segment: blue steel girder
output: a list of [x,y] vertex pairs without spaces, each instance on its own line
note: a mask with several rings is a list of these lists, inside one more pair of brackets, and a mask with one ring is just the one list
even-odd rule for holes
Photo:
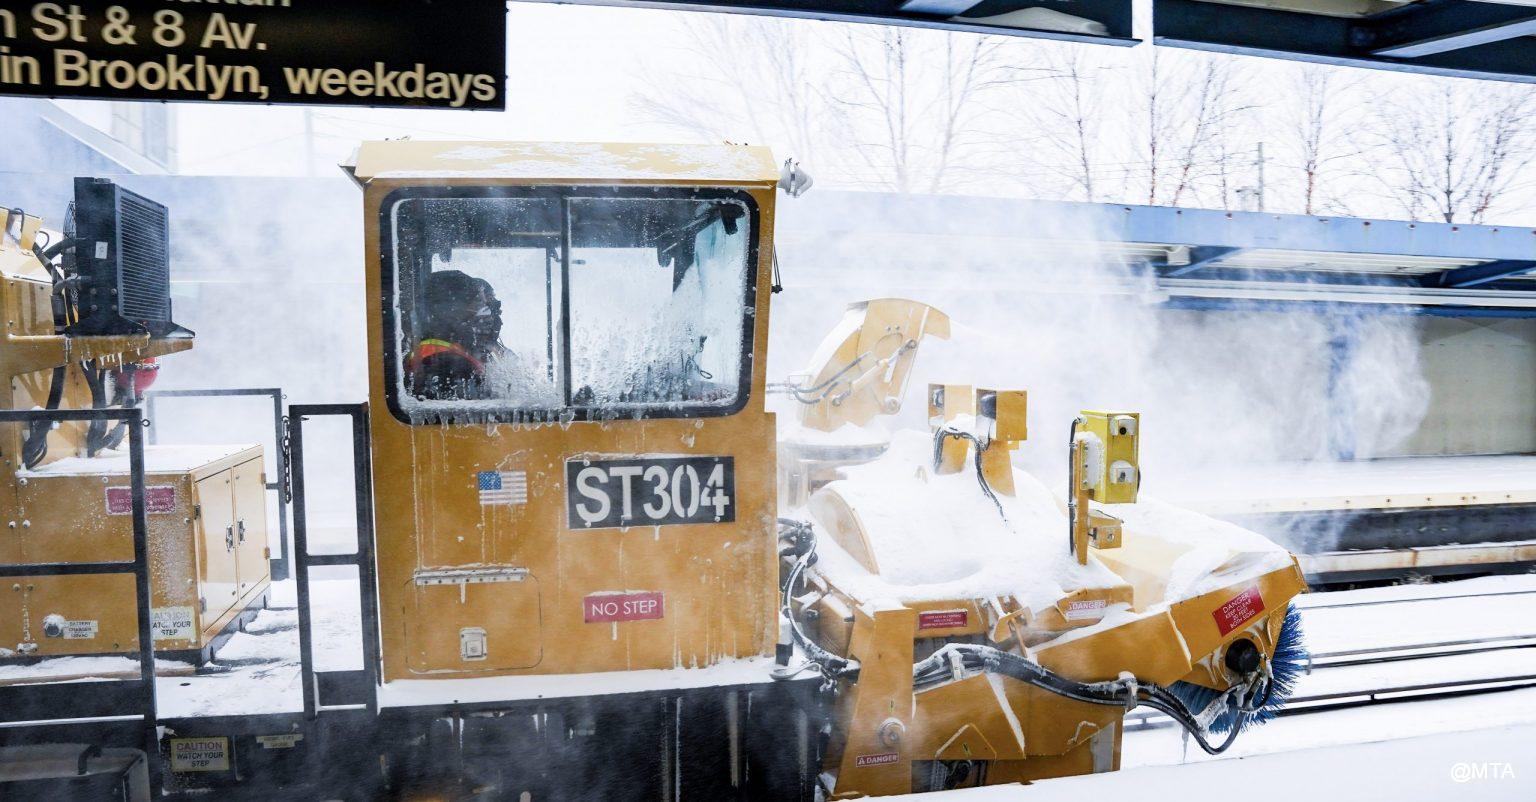
[[1536,40],[1525,36],[1536,17],[1536,10],[1527,7],[1460,0],[1428,0],[1366,17],[1339,17],[1287,10],[1221,4],[1196,0],[1153,0],[1153,37],[1156,44],[1321,63],[1483,79],[1536,82]]
[[1426,287],[1447,288],[1465,288],[1488,284],[1503,279],[1526,274],[1536,270],[1536,261],[1510,259],[1493,261],[1461,267],[1424,276],[1421,280],[1421,285]]
[[1214,246],[1195,246],[1190,249],[1190,260],[1188,264],[1175,266],[1171,265],[1158,272],[1160,276],[1170,278],[1185,276],[1221,261],[1225,258],[1242,252],[1245,248]]

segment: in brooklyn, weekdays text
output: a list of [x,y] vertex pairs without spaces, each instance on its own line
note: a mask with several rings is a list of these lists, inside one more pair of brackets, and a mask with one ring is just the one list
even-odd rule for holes
[[[430,40],[405,52],[381,40],[376,48],[331,46],[312,27],[320,13],[359,5],[329,0],[142,0],[123,4],[38,2],[19,9],[0,9],[0,94],[249,102],[338,103],[361,105],[413,105],[456,108],[498,108],[504,75],[504,43],[481,58],[488,71],[468,72],[433,64],[445,52],[460,68],[467,56],[460,50],[431,47]],[[502,14],[486,15],[483,3],[467,3],[468,15],[502,24]],[[331,17],[325,24],[347,25],[346,13]],[[430,5],[397,0],[395,6],[421,5],[425,15]],[[455,8],[458,23],[474,22]],[[263,35],[269,27],[278,33],[274,38]],[[281,19],[279,15],[295,15],[304,19]],[[396,25],[410,25],[397,17]]]

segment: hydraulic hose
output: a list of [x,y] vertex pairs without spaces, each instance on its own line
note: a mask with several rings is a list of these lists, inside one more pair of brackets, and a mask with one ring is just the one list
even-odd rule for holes
[[[1189,732],[1203,750],[1210,754],[1219,754],[1229,748],[1251,712],[1249,703],[1237,707],[1237,723],[1221,744],[1212,745],[1198,714],[1192,711],[1173,693],[1157,684],[1141,682],[1132,677],[1100,682],[1084,683],[1060,675],[1023,656],[984,645],[968,644],[950,644],[913,666],[914,690],[932,686],[953,677],[957,667],[972,671],[1001,674],[1075,701],[1131,709],[1140,703],[1164,713]],[[1231,706],[1237,706],[1234,695],[1230,693],[1221,697]],[[1257,693],[1247,697],[1252,704]]]

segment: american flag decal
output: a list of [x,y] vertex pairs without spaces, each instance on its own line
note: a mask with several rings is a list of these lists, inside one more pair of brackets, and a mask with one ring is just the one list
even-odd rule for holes
[[483,471],[477,473],[477,485],[480,505],[519,505],[527,503],[527,477],[524,471]]

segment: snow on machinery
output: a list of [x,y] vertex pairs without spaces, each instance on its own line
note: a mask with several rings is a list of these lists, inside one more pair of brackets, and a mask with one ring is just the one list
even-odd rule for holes
[[[1260,536],[1137,496],[1139,418],[1131,412],[1085,413],[1071,436],[1073,479],[1064,495],[1012,466],[1011,452],[1027,442],[1025,391],[940,384],[928,389],[930,429],[887,435],[866,423],[898,411],[922,338],[950,336],[944,313],[913,301],[881,299],[854,306],[818,352],[811,377],[794,386],[799,426],[781,428],[765,403],[776,191],[801,191],[809,179],[753,147],[388,141],[365,143],[348,169],[364,190],[369,403],[291,407],[302,699],[294,713],[147,720],[156,796],[216,790],[225,798],[315,797],[804,799],[885,794],[1111,770],[1118,764],[1121,715],[1139,703],[1165,711],[1214,749],[1284,697],[1296,631],[1285,610],[1303,584],[1292,557]],[[359,545],[356,555],[306,553],[302,421],[322,413],[353,417]],[[306,578],[309,565],[358,565],[364,641],[361,670],[315,670]],[[79,724],[71,740],[118,744]]]
[[[43,229],[40,217],[0,209],[0,304],[9,323],[0,342],[0,410],[132,408],[138,404],[158,371],[155,358],[192,348],[192,333],[172,322],[169,289],[168,214],[166,208],[103,179],[80,178],[75,181],[75,202],[62,234]],[[0,565],[56,566],[54,573],[10,577],[0,569],[0,659],[23,662],[68,655],[136,654],[140,649],[133,576],[71,573],[80,564],[132,560],[134,552],[129,459],[124,442],[128,423],[99,420],[5,426],[0,444],[5,536],[0,538]],[[265,490],[260,446],[156,448],[146,451],[148,544],[150,548],[154,647],[164,655],[205,662],[214,644],[264,603],[269,585]]]
[[1072,422],[1065,499],[1011,464],[1011,453],[1026,440],[1026,392],[942,384],[927,388],[930,433],[864,427],[878,415],[897,413],[922,338],[950,336],[945,314],[912,300],[883,299],[854,305],[818,351],[806,376],[790,390],[800,403],[800,422],[780,444],[781,504],[786,545],[783,611],[808,664],[836,695],[823,781],[834,798],[934,790],[1112,770],[1118,766],[1122,715],[1141,704],[1173,717],[1208,751],[1223,751],[1250,721],[1267,717],[1284,699],[1299,668],[1299,623],[1288,602],[1305,587],[1294,557],[1258,535],[1151,499],[1139,499],[1138,414],[1088,411]]

